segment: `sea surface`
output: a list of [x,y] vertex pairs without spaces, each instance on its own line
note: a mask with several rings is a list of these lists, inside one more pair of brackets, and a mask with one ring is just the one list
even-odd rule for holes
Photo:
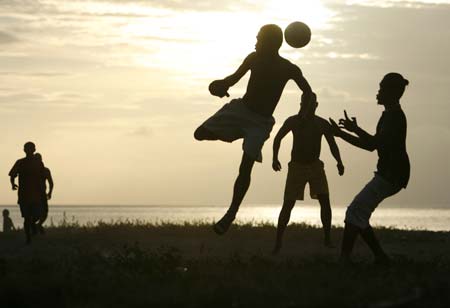
[[[46,224],[60,225],[63,221],[70,223],[77,223],[82,225],[91,224],[97,224],[98,222],[135,221],[156,223],[169,222],[175,223],[194,222],[204,222],[211,223],[221,218],[227,207],[219,206],[175,206],[171,205],[163,206],[55,206],[50,206],[49,216]],[[418,229],[436,231],[450,231],[450,209],[434,208],[427,209],[413,208],[402,208],[385,206],[377,209],[370,220],[373,226],[395,227],[401,229]],[[276,225],[281,205],[247,205],[242,205],[236,220],[241,223],[268,223]],[[314,205],[298,204],[293,210],[291,217],[291,222],[315,225],[321,225],[320,218],[320,206]],[[334,207],[333,212],[333,218],[332,222],[334,226],[342,226],[346,207]],[[18,206],[4,206],[0,209],[9,209],[15,226],[21,227],[23,222],[20,216]]]

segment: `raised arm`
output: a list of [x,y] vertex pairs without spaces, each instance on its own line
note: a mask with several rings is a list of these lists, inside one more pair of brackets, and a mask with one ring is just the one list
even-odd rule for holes
[[275,137],[273,145],[273,160],[272,167],[274,171],[280,171],[281,169],[281,165],[278,158],[279,150],[281,144],[281,140],[292,130],[292,124],[293,118],[288,118],[283,124],[281,128],[279,130]]
[[[294,65],[292,67],[292,78],[297,85],[303,92],[305,96],[304,98],[304,102],[310,102],[312,98],[312,91],[311,87],[306,79],[305,79],[301,70],[298,66]],[[303,104],[302,106],[302,110],[301,115],[304,115],[309,113],[310,108],[311,104]]]
[[255,53],[250,53],[236,71],[232,74],[221,80],[216,80],[212,82],[209,86],[209,90],[212,95],[220,97],[229,96],[228,91],[229,88],[234,85],[250,70],[253,60],[255,56]]
[[347,114],[346,110],[344,110],[344,119],[340,119],[339,122],[340,125],[347,130],[356,134],[361,140],[365,145],[365,149],[372,151],[377,148],[377,146],[376,137],[370,134],[358,126],[357,122],[356,117],[349,118]]
[[294,65],[293,64],[292,71],[292,78],[294,81],[298,86],[306,95],[310,95],[312,94],[312,90],[307,80],[305,79],[301,70],[298,66]]
[[337,162],[338,174],[342,176],[344,173],[344,166],[341,159],[340,152],[334,137],[330,124],[326,123],[325,126],[326,124],[325,134],[324,134],[328,144],[331,152],[333,156],[336,160]]
[[344,131],[339,126],[334,120],[330,118],[330,122],[332,127],[333,134],[336,136],[341,138],[347,142],[355,146],[368,151],[372,151],[376,149],[375,145],[371,143],[369,143],[364,139],[360,138],[359,136],[355,136]]

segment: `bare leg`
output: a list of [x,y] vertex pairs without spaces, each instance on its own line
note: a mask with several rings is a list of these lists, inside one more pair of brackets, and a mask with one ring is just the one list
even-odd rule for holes
[[278,254],[282,246],[282,239],[283,235],[288,223],[289,223],[291,212],[296,202],[296,200],[284,200],[284,202],[281,210],[279,215],[278,222],[276,240],[275,246],[272,253],[274,254]]
[[207,129],[202,125],[203,126],[199,126],[194,133],[194,137],[195,139],[200,141],[205,140],[217,140],[219,139],[214,133]]
[[228,229],[235,217],[241,203],[249,187],[251,178],[251,173],[255,160],[244,153],[241,162],[239,170],[239,174],[236,180],[234,185],[232,201],[230,206],[227,212],[222,219],[217,222],[214,226],[214,229],[217,234],[224,234]]
[[388,265],[390,261],[389,258],[381,247],[377,238],[376,237],[374,232],[371,226],[369,226],[361,231],[361,236],[373,253],[375,257],[375,262],[379,264]]
[[350,263],[350,256],[354,246],[357,237],[360,232],[360,228],[350,223],[345,223],[344,231],[343,235],[341,252],[340,261],[342,263]]
[[31,243],[31,236],[33,220],[31,217],[24,217],[24,229],[26,237],[26,242],[27,244]]
[[321,209],[321,221],[323,226],[324,236],[324,242],[325,246],[330,247],[332,248],[330,232],[331,234],[331,229],[332,213],[330,204],[329,195],[327,194],[319,194],[318,197]]

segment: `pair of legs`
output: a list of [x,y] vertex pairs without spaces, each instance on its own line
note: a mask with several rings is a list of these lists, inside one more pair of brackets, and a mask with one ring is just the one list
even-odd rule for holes
[[356,239],[359,234],[367,245],[368,245],[375,257],[375,263],[382,264],[389,264],[389,258],[382,248],[371,226],[369,226],[363,229],[351,223],[347,222],[345,224],[340,259],[342,263],[350,263],[350,256],[354,246]]
[[[272,253],[276,254],[279,252],[282,246],[282,238],[288,223],[289,223],[291,212],[297,200],[284,200],[282,208],[279,215],[278,222],[276,240],[275,246]],[[331,247],[331,227],[332,213],[328,194],[320,194],[317,195],[321,209],[321,220],[323,228],[324,234],[324,242],[325,246]]]
[[[37,222],[37,228],[40,234],[44,234],[45,232],[43,225],[46,220],[48,216],[48,204],[46,199],[45,201],[43,201],[40,216]],[[46,196],[44,197],[46,198]]]
[[[255,160],[249,156],[244,152],[241,161],[239,169],[239,173],[237,178],[234,184],[232,200],[229,208],[225,215],[214,225],[214,231],[218,234],[224,234],[228,229],[235,218],[236,214],[243,199],[250,185],[252,168],[253,168]],[[194,132],[194,138],[200,141],[205,140],[219,140],[219,137],[207,129],[201,126]]]
[[360,235],[364,241],[369,247],[374,254],[376,263],[385,264],[389,264],[389,259],[380,244],[369,222],[372,214],[379,204],[385,199],[399,192],[402,188],[397,185],[392,184],[379,175],[377,173],[372,180],[368,183],[354,199],[347,209],[346,214],[344,231],[340,258],[343,263],[349,263],[351,253],[358,235]]

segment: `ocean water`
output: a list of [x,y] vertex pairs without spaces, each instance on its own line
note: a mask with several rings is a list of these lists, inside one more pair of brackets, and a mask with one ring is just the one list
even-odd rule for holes
[[[179,223],[200,221],[210,223],[221,218],[227,207],[217,206],[59,206],[50,206],[49,216],[46,224],[52,223],[57,225],[64,221],[82,224],[126,220],[148,222],[170,222]],[[435,231],[450,231],[450,209],[444,209],[432,208],[428,209],[410,208],[401,208],[382,206],[375,211],[371,220],[373,226],[395,227],[401,229],[419,229]],[[237,217],[237,221],[243,223],[251,222],[255,223],[264,222],[276,225],[281,205],[242,205]],[[316,205],[297,204],[291,215],[291,222],[321,225],[320,218],[320,207]],[[346,207],[333,207],[333,226],[342,226]],[[19,206],[5,206],[0,209],[6,208],[10,210],[10,215],[16,227],[22,225],[23,221],[20,216]]]

